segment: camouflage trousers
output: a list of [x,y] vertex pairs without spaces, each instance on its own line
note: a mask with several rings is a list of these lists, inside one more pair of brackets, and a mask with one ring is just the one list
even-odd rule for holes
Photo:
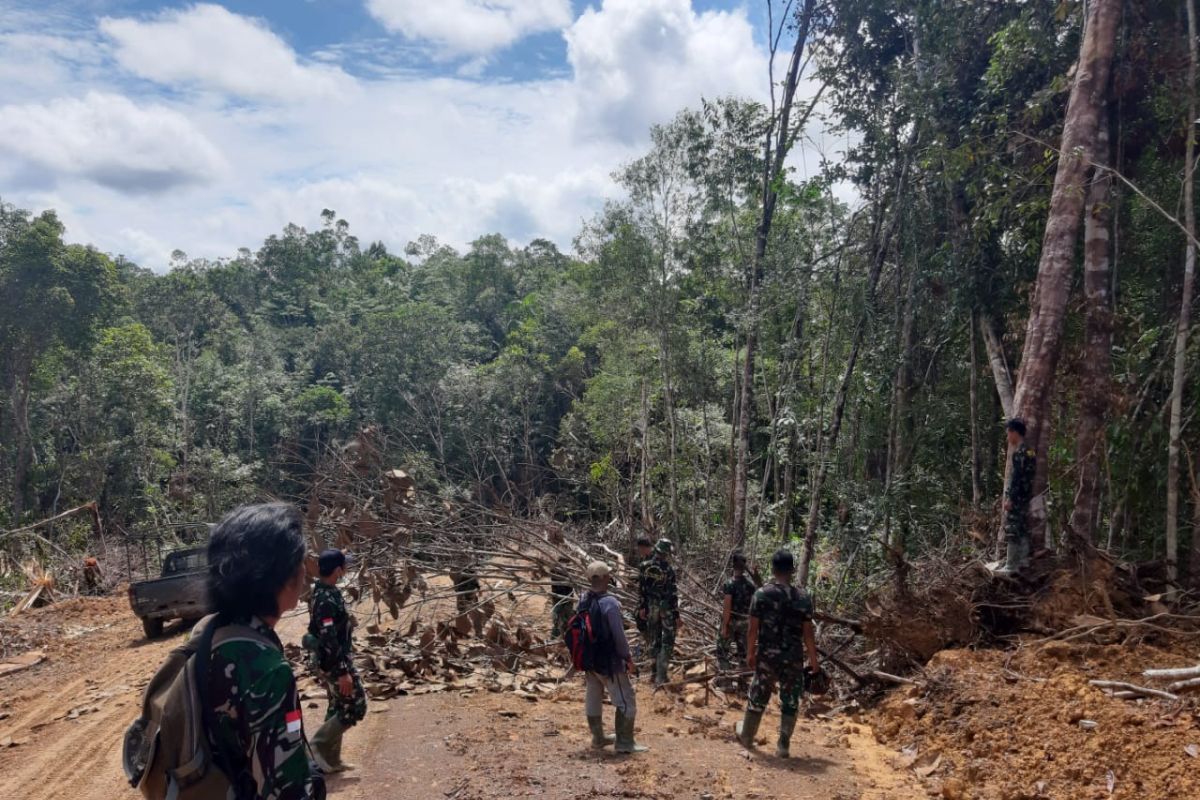
[[1004,522],[1004,528],[1007,542],[1023,542],[1030,540],[1030,532],[1028,522],[1028,507],[1019,508],[1015,507],[1005,513]]
[[782,664],[767,662],[759,659],[749,692],[748,705],[749,710],[760,713],[764,711],[772,695],[778,689],[781,709],[781,713],[786,716],[794,716],[798,711],[800,699],[803,693],[804,685],[803,666],[801,662]]
[[325,719],[330,719],[336,716],[345,727],[352,727],[364,718],[367,710],[367,700],[365,690],[356,669],[350,672],[353,683],[353,691],[349,697],[343,696],[338,687],[338,680],[322,672],[321,678],[326,690],[328,698],[328,704]]
[[[557,599],[552,608],[552,638],[557,638],[565,634],[569,622],[573,614],[574,608],[573,598],[566,596]],[[553,595],[552,598],[558,597]]]
[[455,625],[461,635],[466,635],[473,629],[476,636],[482,638],[484,625],[493,615],[495,611],[494,603],[490,600],[481,604],[479,595],[476,591],[456,594],[456,608],[457,614]]
[[673,655],[675,645],[677,621],[676,613],[673,609],[651,606],[648,612],[647,622],[651,656],[655,663],[655,683],[666,683],[669,665]]
[[717,643],[717,654],[718,664],[721,670],[728,671],[741,668],[745,662],[747,654],[748,619],[730,619],[728,627],[728,636],[719,636]]

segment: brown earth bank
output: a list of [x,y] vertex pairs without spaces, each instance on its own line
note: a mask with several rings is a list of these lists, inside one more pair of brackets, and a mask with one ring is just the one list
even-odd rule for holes
[[[685,704],[683,695],[653,692],[640,683],[639,737],[653,751],[630,758],[590,750],[583,717],[581,683],[569,679],[549,698],[534,701],[508,692],[438,693],[374,702],[366,720],[347,736],[347,756],[361,767],[353,775],[331,780],[331,798],[447,799],[462,800],[534,796],[549,798],[778,798],[782,800],[900,800],[927,795],[909,771],[895,768],[893,753],[877,744],[868,727],[847,720],[812,717],[799,722],[791,760],[773,757],[774,714],[763,721],[761,751],[748,753],[732,742],[732,729],[741,712],[736,708]],[[168,651],[183,640],[178,625],[162,639],[148,643],[122,597],[73,600],[1,621],[0,633],[6,653],[39,648],[46,658],[33,667],[0,678],[0,800],[114,800],[136,796],[123,779],[118,753],[124,729],[137,713],[141,690]],[[306,621],[302,612],[290,615],[279,626],[284,642],[297,642]],[[312,732],[322,717],[324,701],[310,688],[305,725]]]
[[1169,644],[1077,644],[1058,641],[1025,644],[1014,650],[946,650],[934,656],[925,669],[925,685],[893,693],[867,717],[881,742],[902,750],[902,760],[926,778],[927,788],[947,798],[983,800],[1084,800],[1106,798],[1137,800],[1187,800],[1200,797],[1200,714],[1194,701],[1177,703],[1155,699],[1119,700],[1088,684],[1089,680],[1108,680],[1155,686],[1140,674],[1146,669],[1200,665],[1200,642],[1180,639]]

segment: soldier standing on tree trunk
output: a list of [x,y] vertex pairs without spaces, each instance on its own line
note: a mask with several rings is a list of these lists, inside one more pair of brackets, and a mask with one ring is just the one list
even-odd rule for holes
[[1027,567],[1030,553],[1029,510],[1036,468],[1036,451],[1025,443],[1026,427],[1023,419],[1013,418],[1007,422],[1006,433],[1012,460],[1008,483],[1005,490],[1004,509],[1004,526],[1007,544],[1006,563],[1000,574],[1015,575]]

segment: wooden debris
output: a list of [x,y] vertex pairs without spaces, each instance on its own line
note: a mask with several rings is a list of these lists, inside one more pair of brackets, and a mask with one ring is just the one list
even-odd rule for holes
[[39,664],[46,659],[45,652],[40,651],[32,651],[16,656],[12,657],[0,662],[0,677],[2,677],[23,671]]
[[1179,700],[1178,696],[1165,691],[1135,685],[1127,682],[1099,680],[1090,680],[1088,684],[1098,688],[1133,693],[1140,696],[1155,697],[1171,701]]

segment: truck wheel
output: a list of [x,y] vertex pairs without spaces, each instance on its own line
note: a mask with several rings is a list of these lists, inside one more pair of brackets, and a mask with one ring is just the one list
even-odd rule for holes
[[141,620],[146,638],[153,639],[161,636],[163,629],[163,619],[158,619],[145,618]]

